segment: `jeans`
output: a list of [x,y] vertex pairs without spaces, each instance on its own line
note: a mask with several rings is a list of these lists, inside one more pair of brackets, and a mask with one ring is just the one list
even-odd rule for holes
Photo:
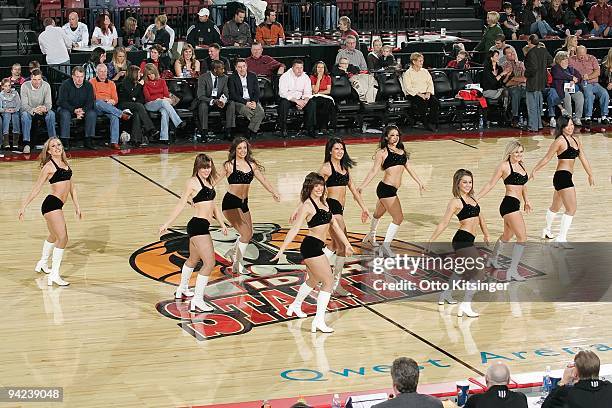
[[[72,112],[64,108],[59,107],[57,112],[60,118],[60,139],[70,139],[70,126],[72,117],[76,115]],[[95,134],[95,129],[97,117],[98,115],[95,109],[89,109],[85,114],[85,138],[92,138]]]
[[547,97],[548,111],[548,117],[555,117],[555,107],[559,105],[559,104],[563,104],[563,107],[571,117],[572,115],[572,100],[574,103],[576,108],[575,111],[575,117],[578,119],[582,118],[584,102],[584,97],[582,92],[578,91],[572,94],[565,92],[563,100],[559,97],[555,88],[551,88]]
[[[606,29],[607,29],[608,25],[606,24],[600,24],[599,27],[599,29],[593,29],[591,32],[592,35],[597,37],[602,36],[603,38],[603,34]],[[608,31],[607,37],[611,37],[612,35],[612,29]]]
[[119,120],[123,112],[111,104],[101,100],[95,100],[95,110],[98,116],[103,115],[107,116],[110,121],[111,132],[110,133],[111,139],[111,143],[117,144],[119,140]]
[[182,121],[172,105],[167,100],[157,99],[158,100],[147,102],[145,105],[146,110],[154,112],[160,112],[161,118],[160,140],[165,141],[169,140],[169,120],[171,120],[175,126],[178,126]]
[[68,60],[64,62],[59,64],[55,64],[49,65],[50,67],[54,68],[63,73],[69,76],[71,75],[71,73],[70,60]]
[[585,106],[585,110],[584,117],[589,118],[592,116],[595,97],[597,96],[599,99],[602,117],[608,115],[609,95],[606,89],[597,83],[582,84],[582,90],[584,94]]
[[[24,143],[30,141],[32,121],[34,116],[28,112],[24,111],[21,114],[21,120],[23,135],[23,139]],[[48,135],[50,137],[56,137],[55,123],[56,125],[55,112],[50,109],[44,116],[44,120],[46,124]],[[42,115],[37,115],[38,118]]]
[[11,113],[6,112],[2,112],[2,129],[3,135],[7,135],[9,132],[9,127],[12,121],[13,126],[12,130],[13,134],[21,134],[21,130],[20,115],[18,110],[17,112]]
[[548,35],[556,35],[556,31],[545,21],[544,20],[540,20],[535,22],[531,24],[530,29],[530,34],[537,34],[542,38],[546,37]]
[[526,88],[523,86],[514,86],[509,88],[508,87],[508,91],[510,96],[511,101],[512,117],[518,117],[519,115],[520,106],[522,99],[526,98]]
[[319,28],[323,30],[330,30],[334,29],[337,25],[338,19],[338,10],[336,5],[330,4],[321,4],[317,3],[314,7],[314,24],[315,28]]
[[528,126],[529,130],[536,131],[543,128],[541,116],[543,109],[543,102],[542,91],[526,91],[526,100],[528,115]]

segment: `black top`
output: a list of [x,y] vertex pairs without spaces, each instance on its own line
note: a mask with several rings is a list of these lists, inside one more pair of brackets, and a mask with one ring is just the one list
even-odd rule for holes
[[219,30],[215,25],[213,21],[209,19],[205,22],[199,21],[195,23],[194,27],[187,36],[186,41],[194,47],[201,44],[209,45],[213,43],[221,43],[220,35]]
[[254,172],[251,165],[247,160],[247,164],[250,166],[250,171],[246,173],[242,171],[237,169],[236,165],[236,161],[234,158],[233,165],[233,170],[231,174],[227,178],[229,184],[250,184],[253,180],[254,176]]
[[[562,135],[566,142],[568,146],[567,149],[557,156],[558,159],[568,159],[572,160],[576,159],[579,155],[580,154],[580,150],[573,147],[568,140],[565,135]],[[578,144],[576,140],[573,136],[571,136],[574,141],[577,145]]]
[[144,104],[145,102],[143,91],[143,86],[139,82],[135,82],[129,78],[125,78],[119,83],[118,90],[118,97],[120,103],[131,102],[135,102]]
[[[212,68],[212,60],[210,56],[205,57],[201,62],[200,60],[201,68],[201,73],[206,72],[211,70]],[[223,62],[226,76],[229,72],[232,72],[231,66],[229,61],[227,58],[220,55],[219,57],[219,61]]]
[[205,201],[211,201],[215,199],[216,193],[214,189],[215,188],[210,188],[204,185],[204,184],[198,174],[196,174],[196,176],[202,187],[198,193],[193,197],[193,204]]
[[384,161],[382,165],[383,170],[387,169],[394,166],[404,166],[407,162],[407,157],[405,152],[401,154],[391,151],[388,146],[386,147],[388,154]]
[[258,83],[257,75],[252,72],[247,72],[246,80],[249,97],[248,101],[244,98],[243,87],[241,78],[237,72],[235,72],[228,77],[228,83],[229,99],[240,103],[245,104],[249,101],[259,102],[260,96],[259,81]]
[[349,174],[348,170],[343,174],[336,171],[334,167],[332,162],[330,160],[330,165],[332,172],[326,181],[326,186],[328,187],[347,186],[349,182]]
[[561,386],[552,391],[543,403],[542,408],[609,408],[612,400],[612,385],[610,382],[596,379],[586,379],[579,381],[572,386]]
[[459,197],[463,205],[462,209],[456,214],[457,218],[461,221],[469,218],[478,217],[480,213],[480,208],[478,204],[474,205],[466,203],[464,199],[461,196]]
[[523,185],[527,183],[528,179],[527,172],[523,165],[519,162],[519,164],[523,170],[527,173],[523,174],[519,173],[513,170],[512,165],[509,158],[508,161],[510,168],[510,173],[504,180],[504,185]]
[[72,171],[69,166],[67,170],[58,166],[52,158],[49,160],[52,162],[56,169],[52,176],[49,180],[49,183],[52,184],[59,182],[66,181],[70,180],[72,176]]
[[317,206],[311,197],[310,200],[315,208],[316,212],[307,223],[309,228],[313,228],[317,226],[328,224],[332,221],[332,215],[331,211],[321,208]]
[[168,53],[170,50],[170,45],[171,37],[170,33],[163,28],[156,31],[154,38],[153,43],[161,45]]
[[481,82],[481,86],[483,91],[490,90],[495,90],[504,87],[504,83],[496,78],[496,76],[500,75],[503,71],[502,67],[497,63],[495,73],[492,69],[492,66],[485,66],[482,77]]
[[527,408],[528,406],[526,395],[518,392],[510,391],[506,385],[497,385],[496,386],[492,386],[484,393],[470,396],[464,408]]
[[71,115],[76,108],[81,108],[86,112],[94,108],[94,94],[93,87],[90,82],[84,81],[82,85],[77,88],[72,78],[68,78],[61,85],[58,93],[57,102],[58,106],[70,111]]

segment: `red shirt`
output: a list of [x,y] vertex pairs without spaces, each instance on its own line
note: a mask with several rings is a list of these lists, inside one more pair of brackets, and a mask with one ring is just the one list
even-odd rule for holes
[[[325,74],[321,80],[319,87],[319,91],[323,91],[327,89],[329,87],[331,87],[331,76]],[[313,75],[310,76],[312,86],[313,85],[316,85],[317,81],[317,76]]]
[[262,55],[260,58],[256,59],[251,56],[246,59],[248,71],[253,72],[258,75],[262,75],[271,78],[278,71],[279,67],[283,64],[276,60],[270,56],[266,55]]
[[169,98],[169,91],[166,84],[165,80],[161,79],[158,79],[153,81],[146,80],[144,84],[143,91],[145,99],[145,102],[149,102],[154,101],[161,98]]
[[603,8],[597,4],[594,4],[591,8],[588,15],[588,20],[596,22],[599,25],[603,24],[610,25],[612,16],[612,7],[605,2]]

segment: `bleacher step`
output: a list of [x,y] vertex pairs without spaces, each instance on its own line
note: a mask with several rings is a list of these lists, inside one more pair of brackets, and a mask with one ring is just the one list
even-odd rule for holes
[[481,19],[471,18],[455,18],[451,19],[439,19],[435,21],[431,21],[431,28],[440,28],[444,27],[448,30],[473,30],[480,29],[483,25]]
[[464,7],[450,7],[446,9],[439,9],[438,12],[440,18],[475,18],[475,12],[474,8]]
[[15,18],[21,17],[24,7],[18,6],[0,6],[0,19]]

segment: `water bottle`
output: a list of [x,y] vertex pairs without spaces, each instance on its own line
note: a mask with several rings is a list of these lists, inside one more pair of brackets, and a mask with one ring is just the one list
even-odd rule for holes
[[182,71],[182,77],[185,78],[187,77],[187,69],[185,66]]
[[481,131],[484,127],[484,121],[482,116],[480,116],[479,121],[478,129],[479,128]]
[[333,397],[331,404],[331,408],[340,408],[342,407],[341,400],[339,396],[339,394],[334,394]]
[[552,387],[551,376],[551,368],[550,366],[546,366],[545,375],[544,373],[542,384],[542,398],[545,399],[546,397],[550,392]]

